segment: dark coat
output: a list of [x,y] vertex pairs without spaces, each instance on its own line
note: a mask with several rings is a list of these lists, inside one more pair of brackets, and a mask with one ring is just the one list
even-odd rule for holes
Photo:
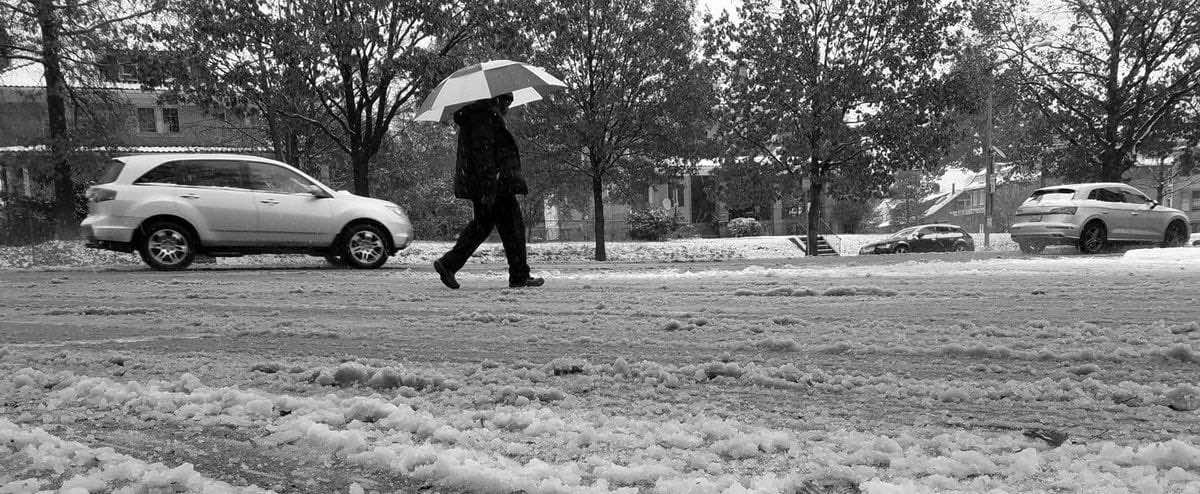
[[514,137],[506,128],[503,118],[490,101],[473,103],[455,112],[454,119],[459,128],[458,133],[456,168],[454,187],[455,197],[476,200],[503,195],[527,194],[528,187],[521,174],[519,151]]

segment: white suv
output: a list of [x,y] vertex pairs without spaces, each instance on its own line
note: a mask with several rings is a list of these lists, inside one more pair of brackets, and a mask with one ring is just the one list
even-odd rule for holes
[[412,226],[405,212],[394,203],[355,195],[345,191],[335,191],[285,163],[255,156],[220,154],[126,155],[110,162],[102,178],[86,192],[90,210],[80,229],[89,247],[129,252],[136,250],[150,267],[161,270],[184,270],[199,253],[215,257],[271,253],[302,253],[323,256],[331,262],[358,268],[376,268],[411,242]]
[[1103,252],[1113,243],[1155,243],[1170,247],[1186,246],[1189,238],[1188,218],[1182,211],[1162,206],[1135,188],[1124,183],[1088,183],[1046,187],[1036,190],[1016,211],[1016,222],[1008,231],[1024,253],[1039,253],[1047,244],[1076,244],[1081,252],[1091,254]]

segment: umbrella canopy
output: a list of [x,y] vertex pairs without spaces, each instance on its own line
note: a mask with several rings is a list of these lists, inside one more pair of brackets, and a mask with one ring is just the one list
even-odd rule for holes
[[460,69],[439,83],[423,101],[418,108],[414,120],[448,122],[456,110],[476,100],[491,98],[506,93],[512,93],[514,98],[510,108],[540,100],[552,90],[565,87],[563,82],[539,67],[508,60],[495,60],[472,65]]

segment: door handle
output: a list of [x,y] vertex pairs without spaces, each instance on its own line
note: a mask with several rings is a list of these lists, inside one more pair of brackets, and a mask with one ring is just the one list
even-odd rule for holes
[[1129,213],[1133,216],[1139,216],[1139,213],[1135,212],[1134,212]]
[[259,201],[262,202],[260,203],[273,205],[279,204],[279,200],[269,199],[264,199]]
[[201,196],[199,196],[195,194],[190,193],[186,194],[180,195],[181,198],[190,199],[197,199]]

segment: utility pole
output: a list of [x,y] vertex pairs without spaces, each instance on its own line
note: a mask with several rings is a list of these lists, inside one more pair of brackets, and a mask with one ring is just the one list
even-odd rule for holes
[[1041,41],[1022,48],[1012,55],[1002,60],[986,64],[984,73],[985,115],[985,122],[983,132],[983,156],[986,168],[985,179],[984,248],[990,249],[990,234],[993,228],[994,196],[996,185],[994,166],[993,134],[994,92],[994,73],[997,68],[1019,56],[1023,57],[1027,51],[1050,45],[1050,41]]
[[984,250],[990,249],[990,233],[993,227],[993,217],[995,182],[994,173],[994,162],[992,136],[993,130],[993,110],[994,102],[993,91],[994,85],[993,74],[994,66],[988,66],[985,75],[985,125],[983,135],[983,154],[986,168],[985,175],[985,201],[984,224]]

